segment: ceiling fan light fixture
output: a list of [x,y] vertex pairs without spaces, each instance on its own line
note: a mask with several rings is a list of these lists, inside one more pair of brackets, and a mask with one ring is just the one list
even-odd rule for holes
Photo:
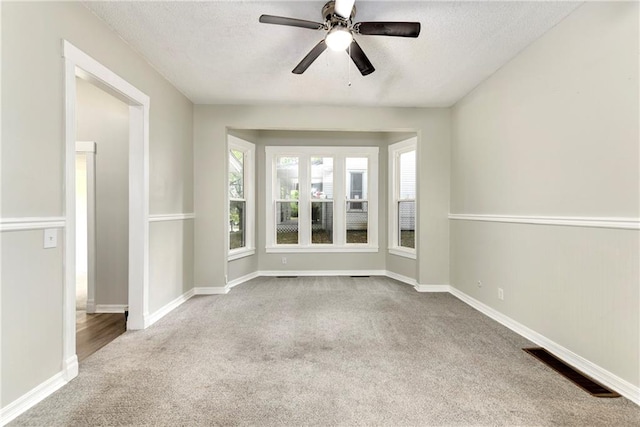
[[351,43],[353,39],[352,33],[346,28],[341,26],[336,26],[328,32],[325,38],[325,42],[330,49],[334,51],[342,51],[346,50]]

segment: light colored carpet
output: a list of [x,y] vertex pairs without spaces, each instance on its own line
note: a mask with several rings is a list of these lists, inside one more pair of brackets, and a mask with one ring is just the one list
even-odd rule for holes
[[639,425],[640,408],[624,398],[602,399],[592,397],[520,349],[532,344],[448,294],[419,294],[410,287],[387,278],[312,277],[295,279],[259,278],[239,286],[226,295],[194,297],[145,331],[128,332],[82,362],[79,377],[17,419],[12,425],[65,426],[126,425],[372,425],[397,426],[450,425]]

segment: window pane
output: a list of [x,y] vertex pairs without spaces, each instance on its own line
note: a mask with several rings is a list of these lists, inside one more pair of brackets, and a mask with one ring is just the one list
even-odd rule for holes
[[367,199],[367,181],[368,159],[366,158],[346,158],[346,193],[348,199]]
[[244,154],[240,151],[232,149],[229,153],[229,198],[244,198]]
[[312,244],[329,244],[333,243],[333,202],[311,202],[311,208],[312,220],[311,224],[312,234]]
[[298,180],[298,171],[299,157],[278,157],[276,167],[276,171],[277,181],[275,199],[292,199],[297,200],[299,195]]
[[333,158],[329,157],[311,157],[311,197],[315,199],[333,199]]
[[411,248],[415,248],[415,201],[402,201],[398,203],[398,213],[399,235],[399,240],[398,245],[402,247]]
[[276,244],[298,244],[298,202],[276,202]]
[[230,212],[229,210],[230,218],[229,217],[230,224],[230,249],[235,249],[245,247],[245,201],[230,201]]
[[367,230],[368,232],[368,204],[366,201],[360,202],[356,202],[346,201],[346,243],[360,243],[364,244],[368,243]]
[[400,174],[400,190],[399,199],[416,199],[416,177],[415,158],[416,152],[414,149],[413,151],[402,153],[399,160]]

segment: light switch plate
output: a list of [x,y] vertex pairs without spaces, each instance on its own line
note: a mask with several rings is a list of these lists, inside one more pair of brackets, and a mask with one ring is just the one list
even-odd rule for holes
[[57,235],[58,237],[57,229],[45,229],[44,232],[44,247],[45,249],[49,248],[53,248],[57,247]]

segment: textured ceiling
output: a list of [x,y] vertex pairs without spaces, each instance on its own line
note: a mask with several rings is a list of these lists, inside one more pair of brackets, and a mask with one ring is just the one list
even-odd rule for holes
[[423,25],[419,39],[356,35],[357,40],[377,70],[364,78],[351,63],[350,72],[352,85],[348,86],[350,61],[346,53],[325,51],[303,75],[295,75],[290,72],[313,46],[324,37],[324,31],[319,31],[258,23],[260,14],[277,15],[321,22],[322,1],[244,1],[176,2],[85,2],[86,6],[102,19],[192,101],[198,104],[274,104],[408,106],[413,107],[450,106],[574,10],[580,3],[564,2],[506,2],[356,1],[357,13],[354,21],[418,21]]

